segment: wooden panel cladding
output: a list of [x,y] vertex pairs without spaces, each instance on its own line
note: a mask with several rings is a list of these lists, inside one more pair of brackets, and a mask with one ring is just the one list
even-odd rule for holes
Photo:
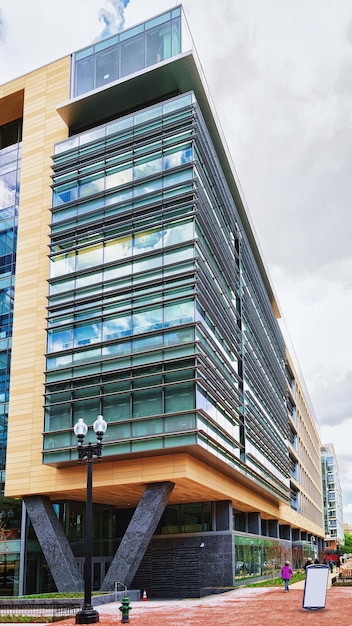
[[24,91],[22,88],[22,90],[15,92],[4,97],[0,99],[0,126],[1,126],[15,120],[23,117]]

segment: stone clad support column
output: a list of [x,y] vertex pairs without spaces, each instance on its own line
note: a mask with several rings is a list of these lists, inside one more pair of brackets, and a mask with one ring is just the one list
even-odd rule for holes
[[279,525],[278,520],[273,519],[269,519],[271,520],[268,520],[268,527],[269,537],[278,538],[279,538]]
[[64,592],[83,591],[84,583],[83,578],[80,572],[71,548],[60,523],[55,513],[49,498],[44,496],[25,496],[23,499],[32,524],[45,558],[56,585],[59,592]]
[[279,528],[279,535],[281,539],[284,539],[289,541],[292,542],[292,533],[291,526],[289,525],[280,525]]
[[249,533],[259,535],[261,532],[261,522],[260,513],[258,512],[251,512],[253,513],[248,513],[248,531]]
[[174,483],[168,482],[162,483],[154,483],[147,485],[145,490],[131,520],[104,580],[101,589],[103,591],[109,591],[114,589],[115,582],[122,582],[127,588],[131,584],[135,574],[141,562],[155,530],[165,509],[174,486]]

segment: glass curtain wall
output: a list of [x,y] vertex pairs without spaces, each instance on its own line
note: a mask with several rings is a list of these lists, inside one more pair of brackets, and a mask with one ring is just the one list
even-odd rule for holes
[[0,551],[3,556],[0,566],[0,594],[12,595],[17,592],[18,584],[20,520],[21,510],[18,502],[4,497],[7,433],[11,356],[16,261],[17,225],[20,182],[21,158],[22,120],[17,120],[0,127]]
[[[239,247],[240,222],[193,93],[186,94],[79,134],[56,146],[54,164],[44,449],[44,462],[53,463],[69,460],[75,443],[71,428],[81,415],[91,423],[100,412],[110,424],[106,455],[198,444],[241,471],[244,451],[248,460],[246,472],[275,493],[286,494],[285,453],[283,442],[283,420],[286,416],[285,398],[278,395],[282,384],[285,389],[285,378],[280,363],[281,343],[267,296],[244,237]],[[243,372],[247,372],[246,397],[261,419],[249,422],[247,409],[247,438],[243,439]],[[252,371],[253,354],[257,356],[271,391],[263,391]],[[256,338],[244,352],[242,336]],[[274,427],[278,437],[272,443],[269,434]],[[241,328],[241,296],[245,325]],[[246,279],[242,297],[238,285]],[[257,309],[251,314],[255,300]]]

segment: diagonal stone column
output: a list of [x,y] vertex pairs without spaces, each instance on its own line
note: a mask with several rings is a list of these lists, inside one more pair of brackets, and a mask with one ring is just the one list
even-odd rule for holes
[[158,524],[167,504],[171,493],[174,487],[174,483],[168,482],[154,483],[147,485],[145,490],[127,529],[103,582],[101,589],[103,591],[109,591],[114,589],[115,582],[120,582],[129,587],[140,564],[154,532]]
[[79,570],[72,551],[61,525],[55,513],[49,498],[44,496],[24,496],[24,500],[26,508],[49,568],[59,592],[78,591],[82,591],[84,587],[84,583],[83,578]]

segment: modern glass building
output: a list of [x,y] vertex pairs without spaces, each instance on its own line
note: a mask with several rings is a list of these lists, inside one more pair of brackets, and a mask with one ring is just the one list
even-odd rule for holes
[[340,483],[338,463],[333,443],[321,445],[322,480],[323,490],[324,522],[325,532],[325,550],[327,555],[332,554],[339,555],[339,546],[344,543],[343,511],[342,492]]
[[[78,465],[74,425],[80,417],[90,426],[101,413],[108,424],[101,463],[94,465],[94,527],[93,588],[112,589],[117,579],[130,587],[148,588],[149,597],[201,595],[203,588],[233,584],[237,578],[266,575],[299,545],[303,556],[314,536],[320,542],[324,534],[320,486],[319,440],[308,410],[299,410],[302,421],[312,429],[310,463],[294,443],[303,440],[296,419],[295,383],[300,390],[278,323],[278,306],[258,248],[231,161],[180,6],[146,22],[53,63],[0,88],[0,102],[7,103],[2,129],[17,111],[23,131],[21,181],[12,356],[6,494],[24,501],[21,561],[18,565],[19,591],[82,589],[82,566],[84,558],[85,468]],[[303,470],[309,479],[302,485],[297,476]],[[133,563],[123,555],[134,553]]]

